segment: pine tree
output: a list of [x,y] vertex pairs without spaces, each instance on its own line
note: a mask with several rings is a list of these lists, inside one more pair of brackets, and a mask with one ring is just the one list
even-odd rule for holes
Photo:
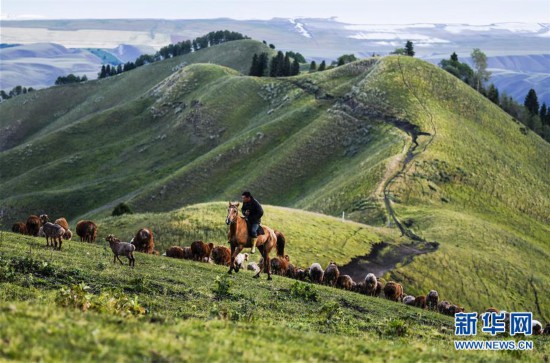
[[292,64],[291,69],[290,75],[293,76],[298,75],[300,72],[300,64],[296,58],[295,58]]
[[290,76],[291,72],[291,64],[289,54],[288,56],[288,52],[284,57],[283,64],[282,72],[282,76]]
[[456,53],[457,52],[453,52],[451,56],[450,55],[450,60],[454,62],[458,62],[458,57]]
[[317,65],[315,61],[313,60],[310,64],[310,66],[309,71],[312,72],[313,72],[317,70]]
[[278,58],[275,56],[271,58],[269,76],[272,77],[277,77],[279,66],[278,62]]
[[531,115],[537,115],[539,112],[539,105],[537,95],[535,90],[534,89],[530,89],[525,99],[524,104],[524,105],[527,109]]
[[107,73],[106,74],[106,69],[105,65],[102,65],[100,73],[98,74],[98,78],[105,78]]
[[325,60],[323,60],[320,65],[318,69],[318,71],[324,71],[326,68],[326,64]]
[[414,57],[415,53],[414,49],[413,44],[409,39],[406,43],[405,48],[405,54],[408,56]]
[[497,105],[499,104],[499,94],[498,89],[493,85],[495,84],[491,84],[489,87],[489,89],[487,91],[487,98]]
[[543,124],[547,124],[548,113],[550,110],[547,109],[546,103],[543,102],[542,106],[540,108],[539,115],[540,119]]
[[269,57],[268,53],[264,52],[260,54],[258,61],[258,76],[261,77],[265,76],[268,70],[269,62]]
[[118,75],[119,74],[122,73],[122,64],[119,64],[117,67],[116,71]]
[[250,76],[260,76],[258,71],[259,69],[258,65],[259,65],[258,61],[258,57],[256,53],[254,53],[252,60],[252,62],[249,73]]

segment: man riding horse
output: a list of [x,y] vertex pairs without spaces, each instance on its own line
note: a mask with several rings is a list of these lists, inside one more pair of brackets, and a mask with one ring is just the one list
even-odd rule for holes
[[256,243],[260,226],[261,220],[262,215],[263,217],[263,209],[259,202],[254,198],[249,191],[242,192],[242,199],[243,203],[241,211],[244,216],[246,217],[249,228],[249,233],[252,242],[252,246],[251,253],[254,254],[256,249]]

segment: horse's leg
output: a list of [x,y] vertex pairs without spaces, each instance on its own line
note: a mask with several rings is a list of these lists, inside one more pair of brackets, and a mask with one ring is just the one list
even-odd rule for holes
[[230,268],[228,272],[230,274],[232,274],[233,269],[234,271],[235,256],[234,254],[235,250],[235,246],[234,244],[230,242],[231,244],[231,251],[230,264]]
[[240,245],[238,246],[237,246],[233,254],[232,253],[233,267],[234,271],[237,272],[239,271],[239,267],[234,265],[236,264],[234,263],[235,259],[238,255],[242,251],[244,247]]
[[267,280],[272,280],[271,273],[271,265],[269,256],[269,252],[270,252],[266,245],[264,243],[264,251],[261,252],[264,254],[265,254],[264,260],[265,268],[267,272],[268,276]]

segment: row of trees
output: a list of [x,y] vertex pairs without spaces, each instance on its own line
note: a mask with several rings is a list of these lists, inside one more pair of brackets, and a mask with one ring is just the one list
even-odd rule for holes
[[216,45],[231,41],[246,39],[251,39],[241,33],[225,30],[211,32],[203,36],[169,45],[162,48],[153,55],[145,54],[140,56],[133,62],[128,62],[123,65],[114,66],[108,65],[104,65],[98,74],[98,78],[104,78],[125,72],[147,64],[153,63],[161,60],[183,55]]
[[522,105],[503,92],[502,95],[493,83],[486,87],[484,85],[490,78],[491,74],[487,69],[487,56],[479,49],[477,48],[472,51],[471,55],[474,67],[473,69],[467,64],[459,61],[457,54],[453,52],[449,59],[443,59],[439,64],[441,68],[457,77],[466,83],[500,107],[506,112],[538,134],[546,140],[550,142],[550,113],[545,103],[541,106],[539,106],[538,98],[534,89],[529,90]]
[[74,74],[70,74],[66,76],[60,76],[56,79],[55,84],[56,85],[60,85],[67,84],[84,82],[88,80],[87,76],[83,75],[82,77],[78,76],[75,76]]
[[19,95],[29,93],[35,91],[34,88],[30,87],[28,88],[20,86],[22,85],[17,85],[8,92],[4,91],[5,90],[0,90],[0,101],[3,101]]
[[269,55],[264,52],[259,55],[255,53],[253,56],[249,75],[253,76],[262,77],[268,76],[273,77],[281,77],[298,75],[300,72],[300,65],[297,58],[293,58],[292,63],[290,60],[292,54],[297,55],[293,52],[286,52],[285,55],[282,51],[278,51],[276,56],[272,57],[268,63]]

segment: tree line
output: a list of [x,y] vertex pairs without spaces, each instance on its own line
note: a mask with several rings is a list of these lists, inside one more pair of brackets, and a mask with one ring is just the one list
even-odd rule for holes
[[19,95],[29,93],[35,91],[35,89],[31,87],[26,88],[20,85],[13,87],[10,91],[6,92],[5,90],[0,90],[0,101],[3,101]]
[[147,54],[140,55],[134,62],[128,62],[123,65],[114,66],[104,65],[98,74],[98,78],[104,78],[119,74],[136,68],[148,64],[178,56],[187,54],[216,45],[236,40],[251,39],[241,33],[225,30],[213,31],[203,36],[191,40],[187,40],[163,47],[153,55]]
[[468,64],[459,61],[457,54],[453,52],[449,59],[444,59],[440,61],[439,66],[475,89],[510,115],[535,132],[550,143],[550,108],[544,103],[540,106],[535,89],[530,89],[525,97],[523,105],[519,103],[504,92],[500,93],[496,86],[492,83],[486,87],[485,84],[490,78],[491,73],[487,69],[487,56],[479,49],[477,48],[472,51],[471,55],[474,66],[473,70]]

